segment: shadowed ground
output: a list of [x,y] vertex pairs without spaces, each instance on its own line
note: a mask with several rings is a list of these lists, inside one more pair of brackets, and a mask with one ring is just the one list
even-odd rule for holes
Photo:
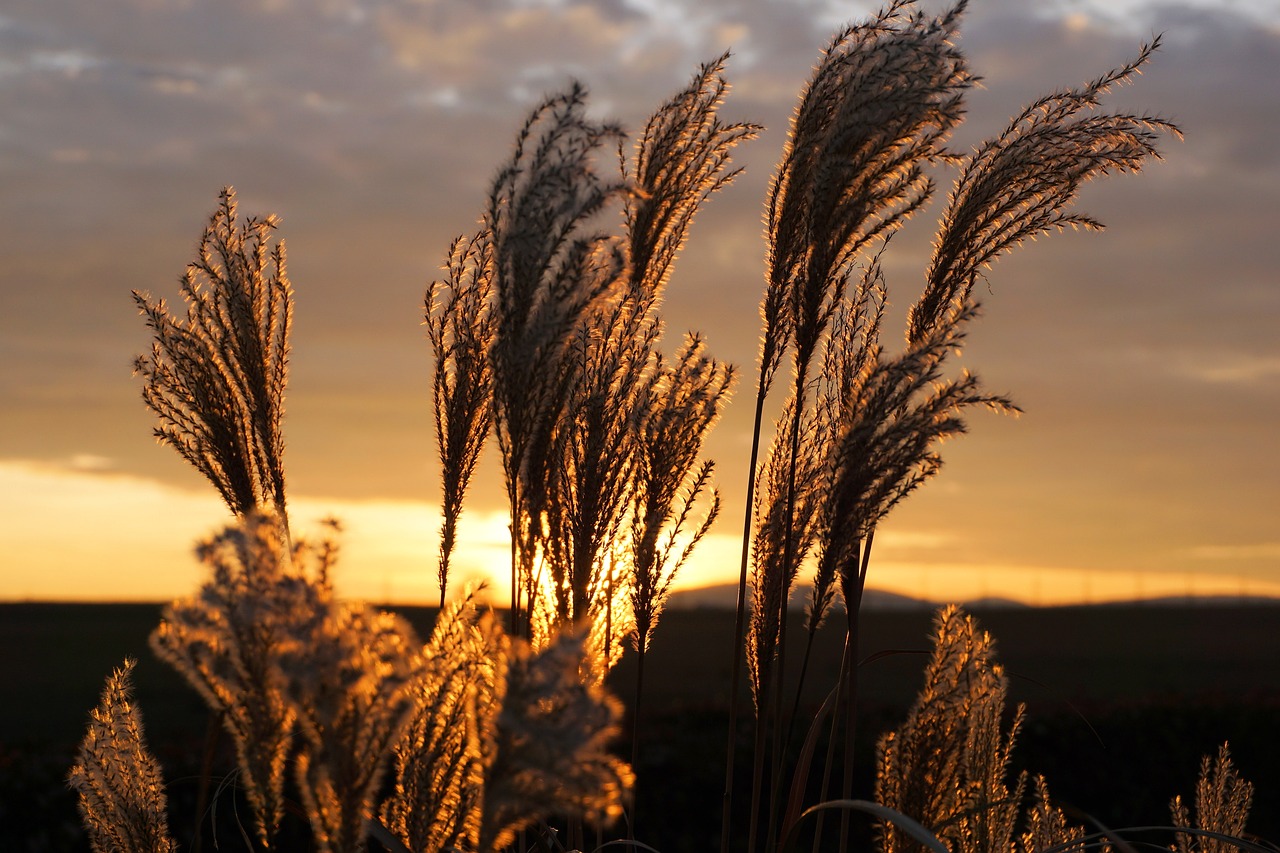
[[[976,611],[980,624],[996,638],[998,655],[1011,678],[1011,699],[1028,703],[1028,720],[1015,755],[1019,766],[1046,776],[1054,796],[1112,826],[1168,822],[1167,803],[1174,794],[1191,795],[1200,758],[1228,739],[1239,771],[1257,787],[1250,829],[1274,841],[1280,832],[1280,607],[1098,607]],[[137,657],[136,694],[149,738],[170,782],[175,834],[189,850],[189,817],[207,715],[199,698],[151,655],[145,639],[160,617],[158,605],[6,604],[0,615],[0,851],[83,850],[72,798],[61,784],[106,675],[127,656]],[[683,610],[663,616],[646,669],[645,713],[641,723],[637,837],[666,853],[718,848],[732,613],[719,610]],[[863,796],[867,794],[875,736],[899,722],[919,683],[926,642],[930,619],[928,613],[870,612],[863,615],[862,654],[892,649],[905,650],[866,665],[862,677]],[[816,706],[838,667],[841,614],[819,635],[806,702]],[[632,698],[634,671],[628,656],[610,679],[624,702]],[[402,608],[425,635],[434,611]],[[799,653],[802,634],[797,620],[788,647]],[[218,772],[230,768],[225,737]],[[234,820],[225,807],[219,821]]]

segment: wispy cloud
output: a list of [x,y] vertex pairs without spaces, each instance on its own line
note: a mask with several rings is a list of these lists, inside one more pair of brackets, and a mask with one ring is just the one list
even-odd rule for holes
[[1280,356],[1237,355],[1212,358],[1196,363],[1183,364],[1182,369],[1187,375],[1205,382],[1229,384],[1251,384],[1280,378]]
[[1280,2],[1276,0],[1253,0],[1225,3],[1220,0],[1180,0],[1176,3],[1169,0],[1051,0],[1037,6],[1039,13],[1046,16],[1065,16],[1069,18],[1083,18],[1096,22],[1100,27],[1140,34],[1148,33],[1154,21],[1171,16],[1226,15],[1237,16],[1251,23],[1280,28]]
[[1213,385],[1237,385],[1244,386],[1270,382],[1280,377],[1280,354],[1240,352],[1201,349],[1178,345],[1154,346],[1130,346],[1122,352],[1105,354],[1114,362],[1117,356],[1137,366],[1181,379]]
[[1280,542],[1265,543],[1224,545],[1210,545],[1200,546],[1189,550],[1188,555],[1196,559],[1218,561],[1261,560],[1280,560]]

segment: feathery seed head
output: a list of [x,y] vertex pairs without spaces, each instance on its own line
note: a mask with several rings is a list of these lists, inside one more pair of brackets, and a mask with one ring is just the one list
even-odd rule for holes
[[134,299],[155,337],[150,353],[136,358],[133,371],[144,378],[143,400],[159,419],[154,433],[159,441],[169,445],[213,483],[232,512],[241,517],[256,508],[285,510],[282,422],[292,323],[292,290],[287,275],[283,241],[270,248],[271,233],[278,220],[252,218],[238,225],[234,190],[223,189],[218,206],[201,240],[197,260],[188,266],[180,290],[188,311],[185,319],[173,316],[164,302],[134,290]]
[[166,811],[167,801],[159,765],[147,748],[138,711],[132,702],[131,674],[137,661],[128,659],[108,678],[100,703],[91,713],[89,726],[79,748],[77,763],[70,770],[66,784],[77,793],[80,813],[94,853],[171,853],[177,849],[169,833]]

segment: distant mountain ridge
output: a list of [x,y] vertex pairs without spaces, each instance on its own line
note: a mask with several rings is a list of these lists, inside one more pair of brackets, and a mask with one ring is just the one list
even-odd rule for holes
[[[694,589],[672,592],[666,607],[674,609],[731,609],[736,607],[737,584],[722,584]],[[883,590],[869,589],[864,591],[863,606],[868,609],[887,610],[932,610],[939,607],[941,603]],[[806,584],[792,590],[790,604],[792,609],[803,609],[809,601],[810,589]]]
[[[1214,595],[1210,596],[1169,596],[1139,599],[1091,602],[1063,606],[1127,607],[1137,606],[1150,607],[1240,605],[1272,606],[1280,605],[1280,598],[1254,595]],[[732,609],[736,607],[737,584],[722,584],[673,592],[666,606],[673,609]],[[863,595],[862,607],[869,610],[892,611],[932,611],[946,603],[878,589],[866,589]],[[1019,600],[996,596],[988,596],[958,602],[968,609],[1021,609],[1035,606]],[[793,590],[790,603],[792,609],[801,610],[808,604],[810,594],[808,585],[802,585]]]

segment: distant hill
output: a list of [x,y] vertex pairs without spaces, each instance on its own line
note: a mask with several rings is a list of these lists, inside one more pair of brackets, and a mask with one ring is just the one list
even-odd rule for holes
[[[732,609],[736,607],[737,584],[723,584],[689,590],[682,590],[672,593],[666,607],[674,609]],[[867,609],[894,611],[930,611],[939,607],[940,603],[882,590],[869,589],[864,592],[863,607]],[[794,609],[802,609],[809,603],[809,586],[799,586],[792,592],[790,605]]]
[[[1174,596],[1129,600],[1094,602],[1091,606],[1104,607],[1268,606],[1280,605],[1280,598],[1264,596],[1217,595],[1213,596]],[[677,591],[671,594],[667,607],[674,609],[732,609],[736,607],[737,584],[723,584],[694,589]],[[868,610],[889,611],[933,611],[945,603],[877,589],[867,589],[864,593],[863,608]],[[988,596],[961,602],[962,606],[972,610],[1013,609],[1025,609],[1033,606],[1019,600],[996,596]],[[809,601],[809,587],[803,584],[792,591],[791,608],[798,610],[803,609]]]

